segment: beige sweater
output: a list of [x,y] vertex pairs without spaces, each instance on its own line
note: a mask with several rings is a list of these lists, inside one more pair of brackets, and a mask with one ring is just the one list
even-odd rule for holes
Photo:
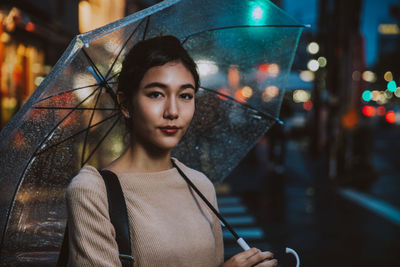
[[[186,183],[175,168],[169,170],[152,173],[122,173],[118,174],[127,205],[130,224],[131,244],[135,261],[134,266],[220,266],[223,262],[223,244],[220,224],[217,218],[196,194]],[[67,200],[70,247],[69,266],[121,266],[119,258],[114,229],[110,221],[105,187],[103,179],[95,168],[91,166],[82,167],[80,172],[71,182],[67,189]],[[217,207],[215,191],[213,185],[204,174],[189,168],[176,160],[177,164],[213,205]]]

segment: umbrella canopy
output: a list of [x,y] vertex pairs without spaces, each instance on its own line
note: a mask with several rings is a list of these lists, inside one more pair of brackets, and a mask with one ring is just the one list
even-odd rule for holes
[[277,121],[286,81],[294,56],[294,52],[303,27],[270,2],[263,1],[221,0],[168,0],[91,32],[79,35],[73,40],[57,64],[28,101],[0,133],[0,184],[2,191],[0,198],[1,264],[7,265],[30,260],[36,252],[57,250],[61,244],[66,218],[64,194],[66,185],[84,164],[89,164],[101,168],[119,156],[126,147],[126,135],[123,121],[115,100],[118,76],[124,56],[134,44],[141,40],[162,35],[174,35],[180,39],[199,67],[201,87],[196,96],[196,113],[188,132],[172,154],[189,166],[204,172],[215,183],[222,181],[273,123]]

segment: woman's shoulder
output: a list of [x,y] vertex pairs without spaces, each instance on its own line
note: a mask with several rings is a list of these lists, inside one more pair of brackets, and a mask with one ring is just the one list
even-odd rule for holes
[[76,190],[83,190],[87,189],[92,190],[97,190],[100,188],[104,187],[104,183],[99,172],[98,171],[95,167],[88,165],[83,167],[82,167],[77,175],[72,179],[67,188],[67,191]]
[[203,173],[188,166],[181,162],[177,159],[174,158],[174,161],[177,165],[190,179],[190,180],[198,186],[202,187],[204,189],[208,189],[214,191],[214,186],[213,184],[207,176]]

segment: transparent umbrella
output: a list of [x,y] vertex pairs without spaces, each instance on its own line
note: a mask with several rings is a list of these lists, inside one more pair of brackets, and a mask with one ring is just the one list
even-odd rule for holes
[[101,168],[119,156],[127,146],[124,125],[115,99],[118,77],[124,55],[138,41],[161,35],[171,34],[178,37],[198,65],[202,85],[196,96],[196,113],[188,132],[172,154],[189,166],[203,172],[215,183],[221,182],[240,161],[261,136],[276,122],[280,122],[278,116],[286,81],[303,27],[270,2],[263,1],[221,0],[168,0],[103,27],[76,37],[47,77],[23,107],[4,128],[0,134],[0,185],[2,192],[0,196],[1,264],[6,266],[40,259],[47,260],[52,251],[58,251],[62,240],[66,218],[64,194],[66,186],[83,165],[88,164]]

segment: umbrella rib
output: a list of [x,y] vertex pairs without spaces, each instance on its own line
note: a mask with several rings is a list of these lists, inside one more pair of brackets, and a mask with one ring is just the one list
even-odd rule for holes
[[99,147],[107,136],[115,126],[119,120],[120,119],[120,115],[114,122],[97,144],[96,146],[91,152],[87,159],[83,162],[82,166],[83,168],[83,165],[87,163],[91,158],[95,152]]
[[280,27],[285,28],[283,27],[292,28],[304,28],[307,26],[299,24],[297,25],[246,25],[230,26],[213,28],[200,31],[190,34],[183,38],[182,44],[184,44],[189,38],[202,33],[216,31],[229,29],[246,28],[267,28]]
[[70,89],[66,90],[68,91],[63,91],[53,95],[51,95],[39,100],[33,104],[35,105],[50,98],[64,94],[79,90],[86,89],[90,87],[93,87],[100,86],[100,84],[92,84],[94,85],[90,85],[82,87],[81,87]]
[[[110,75],[111,71],[115,65],[123,50],[134,35],[142,24],[144,20],[143,19],[133,31],[127,39],[123,45],[115,59],[112,64],[110,68],[105,76],[105,77],[109,77],[107,76]],[[109,80],[108,78],[107,80]]]
[[93,61],[90,57],[85,49],[82,49],[83,52],[86,57],[91,65],[94,69],[96,74],[101,80],[103,82],[99,83],[106,88],[106,92],[110,94],[110,95],[114,101],[114,103],[117,103],[116,95],[115,94],[110,86],[97,67]]
[[252,106],[239,100],[229,95],[223,94],[219,92],[212,89],[201,86],[201,88],[209,92],[211,92],[220,96],[231,100],[240,104],[257,112],[261,116],[266,119],[270,119],[280,124],[283,124],[283,122],[277,117],[265,112],[260,111]]
[[43,109],[50,110],[54,109],[59,110],[92,110],[100,110],[109,111],[113,111],[120,110],[117,108],[92,108],[74,107],[50,107],[46,106],[48,107],[32,107],[35,109]]
[[[95,111],[94,109],[91,114],[91,116],[88,123],[88,127],[85,135],[84,144],[82,151],[81,160],[81,164],[83,167],[84,158],[87,142],[87,140],[89,132],[90,127],[93,120],[94,115]],[[102,86],[96,98],[96,102],[95,103],[94,108],[96,108],[102,92],[103,88]]]
[[147,33],[150,20],[151,15],[150,14],[147,18],[145,28],[143,35],[142,40],[145,40]]
[[[34,156],[37,156],[44,153],[52,148],[57,146],[75,137],[88,130],[86,127],[85,129],[81,130],[66,138],[44,149],[35,153]],[[91,125],[90,128],[93,128],[106,121],[118,115],[120,115],[120,113],[116,113],[100,121],[95,124]]]

